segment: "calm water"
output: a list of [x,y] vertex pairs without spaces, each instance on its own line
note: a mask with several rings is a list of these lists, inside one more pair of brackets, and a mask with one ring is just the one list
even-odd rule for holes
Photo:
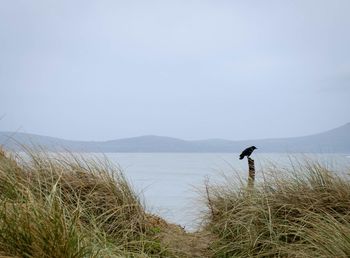
[[[107,158],[122,168],[126,176],[145,202],[147,210],[161,216],[169,221],[187,227],[185,229],[194,230],[200,221],[197,215],[199,211],[204,209],[204,205],[199,200],[198,188],[202,188],[207,177],[212,181],[219,180],[222,173],[229,174],[240,173],[242,177],[246,178],[247,164],[246,160],[242,161],[238,159],[238,154],[219,154],[215,153],[209,154],[181,153],[106,153]],[[350,158],[349,154],[313,154],[307,156],[326,164],[328,166],[340,170],[345,167],[350,167]],[[278,154],[255,154],[254,156],[257,172],[257,180],[259,177],[259,171],[271,161],[275,163],[287,166],[290,165],[290,156]],[[301,159],[305,156],[293,155],[292,158],[297,157]],[[102,154],[93,154],[98,157]]]

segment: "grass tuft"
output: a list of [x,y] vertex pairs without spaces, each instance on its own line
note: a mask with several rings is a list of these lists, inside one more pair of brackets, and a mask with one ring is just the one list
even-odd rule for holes
[[205,228],[213,234],[216,240],[210,245],[216,257],[348,257],[350,253],[350,182],[348,176],[340,176],[316,162],[306,161],[286,170],[280,170],[276,167],[265,172],[263,182],[258,183],[253,190],[248,190],[245,185],[238,186],[233,180],[229,180],[223,185],[206,185],[206,203],[208,207],[206,218]]
[[138,196],[132,189],[120,170],[106,161],[85,160],[81,157],[69,156],[51,156],[47,154],[31,152],[26,158],[11,157],[0,151],[0,255],[23,257],[172,257],[167,248],[157,237],[149,220],[149,215],[145,213],[144,209]]

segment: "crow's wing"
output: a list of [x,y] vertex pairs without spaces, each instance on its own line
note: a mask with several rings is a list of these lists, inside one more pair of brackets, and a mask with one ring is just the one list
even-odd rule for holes
[[251,148],[248,148],[246,149],[242,152],[240,156],[245,156],[249,155],[250,149]]

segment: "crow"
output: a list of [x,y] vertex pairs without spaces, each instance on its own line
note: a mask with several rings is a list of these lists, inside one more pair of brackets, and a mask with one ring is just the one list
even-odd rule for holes
[[240,154],[240,158],[239,159],[241,160],[246,156],[249,158],[252,153],[255,149],[258,149],[254,146],[252,146],[247,148]]

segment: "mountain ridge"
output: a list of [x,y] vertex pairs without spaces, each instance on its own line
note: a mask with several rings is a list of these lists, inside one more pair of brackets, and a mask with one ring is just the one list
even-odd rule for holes
[[272,138],[248,140],[237,140],[239,141],[220,139],[188,140],[165,136],[147,135],[103,141],[76,141],[41,135],[16,132],[0,132],[0,143],[5,148],[13,150],[20,150],[22,144],[31,148],[40,146],[40,148],[52,151],[101,152],[239,152],[244,148],[251,145],[255,145],[259,147],[259,151],[264,152],[337,152],[350,153],[350,122],[342,126],[323,132],[305,136],[278,138]]

